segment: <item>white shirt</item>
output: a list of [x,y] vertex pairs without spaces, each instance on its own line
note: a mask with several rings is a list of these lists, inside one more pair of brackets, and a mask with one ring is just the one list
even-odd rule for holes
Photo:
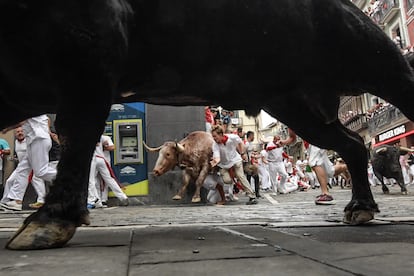
[[27,148],[26,142],[26,139],[21,140],[23,141],[18,141],[16,138],[15,142],[15,146],[14,150],[17,156],[19,163],[26,154]]
[[[114,144],[110,136],[105,135],[101,135],[101,137],[100,141],[101,145],[106,144],[109,146],[113,146]],[[103,152],[104,158],[109,162],[107,163],[111,163],[111,158],[110,151],[106,150],[103,150]]]
[[276,145],[272,142],[269,142],[266,148],[277,146],[277,148],[275,148],[269,151],[268,152],[267,160],[270,162],[283,162],[283,147],[280,147]]
[[267,157],[268,155],[267,151],[263,149],[263,150],[260,151],[260,159],[259,157],[258,162],[259,166],[266,166],[266,164],[262,161],[265,160],[267,161]]
[[228,138],[225,145],[223,144],[217,144],[215,141],[213,144],[213,155],[215,151],[220,153],[220,161],[218,165],[221,168],[228,169],[232,167],[237,163],[242,161],[242,159],[240,155],[237,151],[237,146],[239,143],[243,143],[243,142],[239,136],[235,134],[225,134]]

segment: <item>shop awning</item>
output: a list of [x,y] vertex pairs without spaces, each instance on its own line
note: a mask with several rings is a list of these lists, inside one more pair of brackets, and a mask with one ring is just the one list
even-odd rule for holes
[[411,131],[395,136],[391,138],[377,143],[372,146],[373,148],[381,145],[390,143],[391,142],[396,141],[407,136],[410,136],[408,135],[414,134],[414,130],[411,130]]

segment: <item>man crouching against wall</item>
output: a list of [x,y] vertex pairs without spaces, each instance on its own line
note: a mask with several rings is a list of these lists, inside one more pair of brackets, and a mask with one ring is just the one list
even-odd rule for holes
[[210,165],[215,168],[216,164],[220,169],[220,173],[225,184],[232,184],[233,180],[229,170],[233,169],[235,178],[240,182],[249,199],[249,201],[245,204],[249,205],[258,203],[254,191],[252,190],[244,173],[243,166],[243,160],[247,160],[247,156],[243,142],[239,136],[235,134],[224,134],[222,127],[217,125],[212,128],[212,135],[215,142],[213,144],[213,158]]

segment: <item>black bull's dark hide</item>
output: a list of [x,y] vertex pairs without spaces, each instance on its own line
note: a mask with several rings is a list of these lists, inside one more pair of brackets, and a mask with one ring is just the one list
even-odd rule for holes
[[56,0],[27,1],[0,0],[0,90],[1,96],[0,127],[5,127],[26,118],[43,113],[57,113],[56,127],[62,142],[62,154],[57,177],[43,207],[27,219],[21,229],[11,239],[6,247],[13,249],[51,248],[61,246],[71,239],[78,226],[89,221],[86,201],[89,164],[96,142],[102,131],[112,102],[139,101],[156,104],[181,105],[195,105],[218,104],[234,109],[244,109],[250,114],[255,114],[262,108],[286,124],[311,143],[338,152],[347,163],[353,182],[353,196],[345,210],[345,221],[354,224],[363,223],[371,219],[378,210],[367,181],[367,154],[362,138],[344,127],[336,117],[340,96],[371,92],[396,106],[408,117],[414,120],[414,78],[410,67],[391,40],[376,25],[348,0],[311,0],[303,1],[281,0],[129,0],[74,0],[70,1]]

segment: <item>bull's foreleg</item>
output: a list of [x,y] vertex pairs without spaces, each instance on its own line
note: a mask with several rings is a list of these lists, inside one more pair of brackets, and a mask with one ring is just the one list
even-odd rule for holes
[[[295,102],[296,110],[300,110],[308,115],[306,117],[296,121],[297,115],[289,108],[290,104],[286,104],[286,109],[276,110],[279,112],[286,112],[285,123],[294,129],[302,130],[298,134],[303,137],[307,137],[308,141],[312,144],[318,145],[322,148],[336,150],[345,161],[347,165],[353,181],[352,192],[352,199],[346,206],[344,210],[344,222],[352,224],[359,224],[367,222],[374,218],[374,214],[379,211],[372,195],[368,181],[367,166],[368,162],[367,157],[367,152],[362,138],[342,125],[338,119],[328,124],[325,120],[321,120],[321,114],[328,114],[337,115],[337,110],[336,108],[339,104],[339,99],[335,99],[328,97],[324,99],[318,98],[315,104],[320,109],[315,109],[313,104],[295,97],[286,102]],[[319,92],[319,95],[331,95],[330,91]],[[284,104],[278,103],[278,109]],[[312,124],[312,128],[306,127]],[[318,130],[316,133],[314,129]]]
[[184,196],[188,186],[190,182],[190,178],[191,178],[189,173],[188,173],[184,170],[182,173],[182,184],[181,188],[177,194],[171,199],[176,200],[181,200]]
[[374,218],[375,213],[379,212],[378,207],[374,200],[368,180],[368,173],[366,168],[368,163],[367,153],[365,147],[361,138],[348,130],[347,131],[355,138],[350,141],[360,141],[360,143],[353,143],[345,144],[344,150],[339,152],[340,155],[344,158],[348,165],[348,169],[352,177],[352,199],[346,206],[344,210],[345,213],[343,222],[355,225],[366,223]]
[[[87,209],[87,189],[91,156],[95,148],[97,140],[102,133],[108,109],[104,108],[100,117],[95,116],[99,114],[84,114],[79,117],[70,114],[80,114],[70,109],[74,106],[68,105],[68,109],[57,115],[57,122],[56,129],[58,130],[61,147],[61,157],[58,167],[58,173],[47,195],[45,204],[35,213],[26,218],[23,224],[20,228],[8,242],[5,248],[18,250],[25,249],[43,249],[60,247],[65,245],[73,236],[77,228],[83,224],[89,224],[89,213]],[[77,104],[77,109],[87,111],[90,107],[85,104]]]
[[385,184],[383,180],[381,181],[382,189],[383,193],[385,194],[389,194],[390,193],[389,189],[386,184]]
[[207,176],[208,170],[208,166],[207,166],[201,170],[199,175],[197,178],[195,183],[196,189],[193,196],[192,201],[193,203],[197,203],[201,201],[200,193],[201,187],[202,187]]

